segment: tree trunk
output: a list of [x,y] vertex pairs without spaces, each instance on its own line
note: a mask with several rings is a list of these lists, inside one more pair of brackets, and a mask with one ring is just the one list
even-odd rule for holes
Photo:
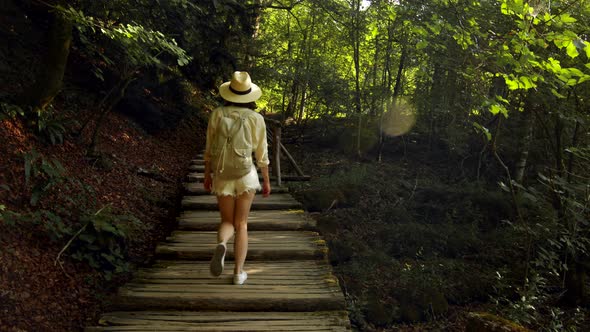
[[443,102],[442,90],[441,86],[444,78],[443,69],[439,63],[435,63],[430,93],[431,99],[429,107],[429,135],[428,133],[429,141],[429,148],[432,149],[433,148],[434,140],[436,136],[438,115],[437,113],[440,109]]
[[103,108],[98,110],[100,113],[95,126],[90,143],[87,150],[87,155],[90,156],[95,157],[99,156],[99,152],[97,148],[98,138],[99,133],[102,126],[107,115],[118,102],[122,99],[125,94],[126,90],[129,85],[134,79],[131,77],[122,80],[114,87],[105,98],[102,104]]
[[394,87],[393,95],[394,99],[398,98],[401,95],[402,91],[402,78],[405,62],[407,55],[406,47],[404,46],[403,46],[397,73],[395,86]]
[[48,34],[48,54],[44,58],[38,78],[33,85],[28,88],[24,93],[22,98],[25,105],[31,106],[33,113],[27,116],[32,122],[32,124],[37,125],[38,117],[52,101],[61,89],[72,39],[72,34],[73,22],[67,19],[59,12],[53,12]]
[[570,257],[570,261],[568,261],[568,269],[565,273],[565,285],[566,291],[564,294],[562,301],[571,306],[582,306],[588,304],[588,298],[586,282],[587,278],[587,273],[584,265],[579,262],[572,257]]
[[357,149],[357,153],[358,157],[361,157],[361,129],[362,121],[361,117],[362,111],[361,96],[360,73],[360,23],[360,16],[361,0],[352,0],[352,23],[350,29],[350,33],[353,50],[353,59],[355,71],[355,88],[354,101],[356,113],[359,118],[358,126]]
[[533,135],[534,123],[534,118],[530,112],[526,112],[521,115],[525,118],[523,119],[522,134],[522,142],[520,145],[522,149],[518,160],[516,164],[515,175],[515,181],[518,183],[523,183],[530,149]]
[[303,45],[305,52],[301,52],[304,54],[304,71],[303,75],[304,79],[302,83],[301,94],[301,98],[297,120],[298,124],[302,122],[304,116],[307,103],[307,92],[310,80],[310,74],[311,60],[313,53],[313,38],[315,31],[316,12],[312,9],[312,13],[311,24],[309,30],[309,32],[305,34],[310,37],[303,40],[308,42]]

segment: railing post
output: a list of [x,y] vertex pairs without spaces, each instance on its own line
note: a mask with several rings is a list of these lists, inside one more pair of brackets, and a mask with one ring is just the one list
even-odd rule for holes
[[277,185],[279,187],[282,185],[281,174],[280,156],[281,150],[281,129],[280,125],[274,125],[273,128],[273,149],[274,163],[273,172],[276,177]]

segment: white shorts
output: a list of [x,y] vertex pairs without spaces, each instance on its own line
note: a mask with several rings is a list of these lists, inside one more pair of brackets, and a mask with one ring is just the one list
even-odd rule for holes
[[218,196],[231,196],[236,197],[247,192],[261,190],[261,186],[256,168],[253,164],[251,171],[243,177],[236,180],[228,180],[216,179],[213,175],[212,184],[212,193]]

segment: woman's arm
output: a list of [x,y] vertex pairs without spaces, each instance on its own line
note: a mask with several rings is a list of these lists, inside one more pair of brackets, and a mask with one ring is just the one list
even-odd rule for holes
[[256,159],[257,161],[257,165],[260,169],[263,177],[263,181],[262,188],[263,197],[267,197],[270,195],[271,191],[268,166],[270,162],[268,156],[268,148],[266,132],[266,127],[264,119],[261,115],[257,114],[258,115],[254,132],[254,142],[256,147],[255,152]]
[[271,189],[269,177],[269,173],[268,166],[260,167],[263,178],[262,191],[263,197],[267,197],[271,194]]

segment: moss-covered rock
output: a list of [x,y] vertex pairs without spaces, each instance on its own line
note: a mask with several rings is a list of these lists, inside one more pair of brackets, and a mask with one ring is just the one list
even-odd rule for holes
[[473,312],[468,314],[466,328],[465,332],[530,332],[532,331],[516,323],[501,317],[494,315],[490,313],[480,312]]

